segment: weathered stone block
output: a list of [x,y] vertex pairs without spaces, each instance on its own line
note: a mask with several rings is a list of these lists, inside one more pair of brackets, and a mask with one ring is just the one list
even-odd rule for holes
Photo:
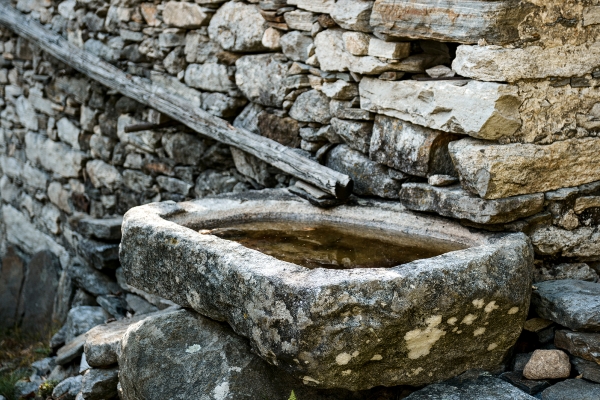
[[189,86],[207,91],[228,92],[235,89],[234,75],[235,69],[234,67],[229,67],[225,65],[216,63],[207,63],[203,64],[189,64],[185,73],[185,83]]
[[401,59],[405,58],[409,56],[411,47],[410,42],[386,42],[382,40],[378,39],[372,39],[369,41],[368,56],[379,57],[389,59]]
[[[532,250],[525,236],[516,234],[489,241],[486,235],[471,232],[457,224],[407,212],[401,206],[372,200],[328,210],[317,209],[279,190],[224,198],[198,200],[185,206],[187,211],[175,204],[156,204],[130,209],[124,219],[121,259],[128,284],[167,297],[185,307],[190,307],[214,319],[228,322],[238,334],[248,337],[258,355],[311,385],[356,390],[382,385],[419,385],[446,379],[472,367],[490,368],[500,363],[519,335],[528,310],[531,281]],[[329,270],[320,268],[311,270],[282,261],[234,242],[194,232],[208,219],[215,227],[216,217],[228,220],[267,214],[270,219],[288,218],[292,215],[313,220],[343,221],[367,227],[398,230],[414,235],[449,239],[474,247],[388,269]],[[364,315],[369,315],[369,324],[376,332],[364,328]],[[141,341],[125,339],[123,349]],[[357,315],[348,316],[347,310],[361,310]],[[144,371],[134,366],[131,370]]]
[[58,121],[56,125],[59,139],[68,144],[76,150],[80,150],[79,139],[80,129],[75,126],[68,118],[64,117]]
[[600,165],[597,161],[600,148],[600,138],[581,138],[564,140],[548,145],[522,144],[509,144],[505,145],[491,144],[480,140],[464,139],[450,143],[449,150],[455,166],[458,171],[464,188],[486,199],[495,199],[524,194],[541,192],[579,185],[600,180]]
[[518,27],[533,7],[528,3],[522,3],[516,0],[487,1],[483,0],[472,0],[468,4],[454,0],[422,0],[418,2],[398,0],[377,0],[374,4],[370,22],[374,29],[375,33],[384,37],[389,36],[398,38],[427,39],[449,42],[476,43],[482,38],[493,44],[502,44],[518,40],[519,36]]
[[111,190],[117,189],[122,183],[122,177],[119,171],[113,166],[101,160],[91,160],[86,165],[86,172],[92,184],[97,188],[105,187]]
[[176,1],[169,1],[164,5],[163,16],[163,21],[168,25],[180,28],[190,29],[197,28],[208,23],[210,17],[205,13],[199,5],[193,3]]
[[261,55],[252,55],[241,57],[236,63],[236,73],[235,75],[236,83],[239,88],[250,101],[266,106],[281,107],[288,90],[285,78],[291,62],[274,55],[266,54]]
[[556,347],[567,351],[574,356],[600,364],[600,333],[594,333],[576,332],[565,330],[558,330],[555,335],[554,343]]
[[530,235],[536,253],[541,255],[571,257],[575,257],[582,260],[600,261],[600,230],[596,227],[581,227],[570,231],[552,225],[537,227]]
[[505,137],[511,137],[521,126],[519,107],[521,103],[516,88],[507,85],[485,82],[471,81],[467,83],[458,81],[441,81],[427,82],[410,80],[394,81],[385,81],[366,77],[361,80],[359,87],[361,99],[361,108],[394,117],[433,129],[458,134],[465,134],[476,138],[495,140]]
[[237,2],[228,2],[221,6],[212,18],[208,28],[208,33],[210,38],[218,43],[226,50],[241,52],[247,52],[265,50],[262,44],[262,40],[265,30],[269,27],[259,11],[256,5]]
[[324,94],[316,90],[313,90],[303,93],[296,99],[289,113],[289,116],[299,121],[308,122],[317,122],[323,124],[329,124],[331,117],[329,103],[329,98]]
[[361,121],[345,120],[336,118],[332,118],[330,122],[334,131],[348,146],[365,154],[368,154],[373,130],[373,123],[368,121]]
[[311,56],[310,51],[314,50],[313,39],[309,36],[303,34],[297,31],[292,31],[282,36],[280,40],[280,45],[285,56],[294,61],[305,62]]
[[530,46],[523,48],[508,49],[497,46],[459,46],[452,67],[459,75],[479,80],[488,81],[512,82],[524,79],[543,79],[551,77],[577,77],[592,73],[597,68],[597,60],[600,55],[600,44],[594,43],[577,46],[569,45],[552,47]]
[[448,151],[448,143],[459,138],[459,136],[440,131],[427,128],[394,118],[378,115],[375,120],[370,146],[370,158],[375,161],[411,175],[426,177],[433,174],[441,174],[456,175],[455,169]]
[[330,14],[332,19],[341,27],[348,30],[366,32],[371,32],[372,28],[369,23],[373,6],[373,1],[366,0],[338,0],[334,5]]
[[399,194],[400,201],[409,209],[417,211],[434,212],[447,217],[463,219],[482,224],[506,223],[530,216],[542,211],[544,206],[544,194],[536,194],[510,197],[505,199],[491,200],[482,199],[464,190],[459,185],[448,187],[436,187],[423,183],[404,183]]
[[119,240],[121,236],[121,231],[122,217],[117,217],[113,218],[99,219],[85,218],[78,220],[78,231],[85,236],[101,240]]

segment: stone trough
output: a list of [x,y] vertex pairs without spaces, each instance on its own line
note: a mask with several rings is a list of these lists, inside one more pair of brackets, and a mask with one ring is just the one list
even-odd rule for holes
[[[446,219],[408,211],[398,204],[375,200],[353,199],[347,204],[330,210],[318,209],[282,189],[217,197],[181,203],[163,202],[133,208],[124,216],[121,261],[128,284],[166,298],[216,320],[228,322],[236,333],[247,338],[256,353],[264,359],[303,380],[305,384],[323,388],[367,389],[375,386],[422,385],[450,378],[472,368],[494,369],[502,363],[519,335],[528,312],[533,254],[529,241],[524,234],[492,235],[473,231]],[[419,242],[422,250],[438,249],[441,254],[386,268],[308,268],[285,261],[212,234],[212,229],[248,222],[279,222],[309,224],[329,224],[356,234],[377,235],[392,246],[396,237]]]

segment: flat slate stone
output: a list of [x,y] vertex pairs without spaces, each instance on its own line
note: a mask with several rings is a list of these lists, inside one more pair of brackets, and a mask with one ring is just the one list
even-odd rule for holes
[[60,365],[64,365],[70,362],[76,358],[83,353],[85,341],[86,339],[85,334],[81,334],[62,347],[57,351],[57,356],[55,360],[56,364]]
[[574,332],[566,330],[560,330],[555,333],[554,343],[556,347],[565,350],[574,356],[580,357],[586,360],[593,361],[600,364],[600,333],[594,333]]
[[570,379],[558,383],[546,389],[542,393],[542,400],[596,400],[600,398],[600,384],[591,383],[582,379]]
[[591,331],[600,331],[600,284],[585,281],[573,280],[559,280],[557,281],[548,281],[537,283],[532,295],[532,305],[539,316],[553,321],[574,330]]
[[115,217],[117,218],[99,219],[85,218],[78,221],[78,229],[80,233],[89,238],[100,240],[119,240],[121,237],[121,231],[122,217]]
[[536,214],[544,210],[544,194],[538,194],[526,195],[494,200],[486,200],[474,195],[457,185],[446,187],[439,187],[431,186],[425,183],[404,183],[398,197],[403,205],[412,210],[430,212],[435,212],[441,215],[453,218],[464,219],[481,224],[507,223]]
[[583,378],[591,381],[596,383],[600,383],[600,364],[592,361],[588,361],[577,357],[572,357],[571,362],[578,374],[582,375]]
[[545,389],[550,386],[550,382],[546,380],[534,380],[526,379],[523,375],[521,371],[514,371],[510,372],[507,372],[500,375],[500,378],[510,383],[514,386],[529,394],[533,395]]
[[475,399],[480,400],[534,400],[535,398],[524,392],[512,385],[500,379],[489,376],[481,376],[476,379],[463,382],[452,382],[432,384],[412,394],[405,398],[407,400],[471,400]]
[[[362,199],[328,210],[318,209],[284,191],[273,190],[210,198],[182,203],[156,203],[130,209],[125,216],[121,252],[123,271],[129,285],[157,294],[216,320],[228,322],[238,334],[248,338],[256,354],[308,384],[324,388],[368,389],[376,386],[421,385],[450,378],[470,368],[494,368],[503,361],[520,333],[528,311],[531,286],[532,250],[524,234],[511,234],[500,238],[467,229],[454,222],[411,212],[397,203]],[[213,235],[196,233],[209,218],[213,225],[221,218],[238,220],[250,215],[267,215],[276,220],[346,221],[354,225],[399,231],[412,235],[458,241],[468,248],[390,268],[340,270],[318,268],[312,270],[286,262]]]

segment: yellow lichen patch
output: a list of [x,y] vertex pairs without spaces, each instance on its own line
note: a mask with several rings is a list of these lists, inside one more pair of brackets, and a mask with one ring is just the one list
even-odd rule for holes
[[347,370],[342,371],[342,375],[347,376],[345,375],[349,375],[352,371],[349,369]]
[[407,347],[409,351],[408,358],[412,359],[416,359],[429,354],[432,347],[440,338],[446,334],[446,332],[436,327],[442,322],[442,316],[432,316],[425,321],[428,326],[424,329],[417,329],[407,332],[404,337]]
[[472,301],[472,302],[475,307],[479,309],[483,308],[483,307],[485,303],[484,299],[476,299]]
[[344,365],[348,364],[352,357],[350,354],[346,353],[341,353],[336,356],[336,363],[339,365]]
[[506,313],[510,315],[516,314],[519,310],[519,308],[517,307],[513,307]]
[[412,374],[408,374],[411,375],[415,376],[417,375],[423,371],[423,368],[421,367],[419,367],[417,368],[413,370],[412,369]]
[[379,361],[383,359],[383,357],[381,355],[377,354],[375,355],[371,358],[371,361]]
[[457,322],[457,318],[456,317],[452,317],[448,319],[447,322],[449,325],[453,325]]
[[497,348],[499,346],[495,343],[491,343],[488,347],[487,350],[490,351],[491,351]]
[[489,313],[499,308],[496,304],[496,301],[490,301],[486,306],[484,310],[487,313]]
[[309,376],[304,376],[302,379],[304,384],[307,385],[311,383],[318,384],[320,383],[320,382]]
[[478,317],[472,314],[469,314],[465,316],[461,322],[461,324],[471,325]]
[[482,335],[486,330],[486,328],[481,327],[477,329],[476,329],[473,334],[475,337],[478,336]]

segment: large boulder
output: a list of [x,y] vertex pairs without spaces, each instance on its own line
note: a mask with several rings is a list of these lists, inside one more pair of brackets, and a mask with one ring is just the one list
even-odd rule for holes
[[[456,223],[406,211],[402,206],[384,201],[364,200],[327,210],[318,209],[284,191],[273,190],[202,199],[181,206],[171,203],[158,203],[130,209],[124,217],[121,261],[128,284],[166,298],[216,320],[228,322],[238,334],[247,337],[255,352],[264,359],[303,380],[305,384],[325,388],[369,389],[375,386],[422,385],[449,378],[471,368],[494,368],[501,363],[520,334],[529,306],[533,252],[525,234],[513,234],[500,238],[470,231]],[[272,220],[292,221],[299,220],[345,222],[354,226],[404,233],[434,243],[454,243],[453,251],[433,258],[427,258],[390,268],[332,269],[310,269],[295,265],[210,234],[196,232],[209,222],[211,227],[233,220],[244,220],[266,215]]]

